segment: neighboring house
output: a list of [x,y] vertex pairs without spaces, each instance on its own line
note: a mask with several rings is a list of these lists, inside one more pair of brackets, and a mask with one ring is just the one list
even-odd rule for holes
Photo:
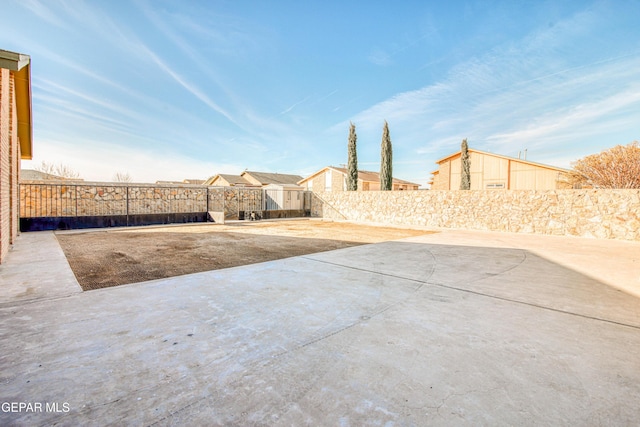
[[243,187],[262,187],[259,185],[253,184],[246,179],[239,175],[223,174],[217,174],[204,182],[204,185],[211,186]]
[[[485,152],[473,149],[469,149],[471,184],[471,190],[498,189],[527,190],[546,190],[572,188],[568,180],[570,170],[497,154]],[[456,190],[460,189],[461,173],[461,152],[459,151],[436,161],[438,169],[432,172],[431,190]]]
[[168,185],[179,184],[189,184],[200,185],[204,184],[205,180],[199,179],[185,179],[182,181],[156,181],[156,184],[164,184]]
[[[347,176],[348,172],[346,168],[341,168],[328,166],[299,181],[298,185],[304,186],[306,190],[319,191],[346,191]],[[376,191],[380,190],[380,173],[360,170],[358,173],[358,191]],[[392,190],[396,191],[407,190],[418,190],[420,184],[410,182],[394,178],[393,183]]]
[[188,184],[200,185],[204,184],[205,180],[201,179],[185,179],[184,178],[183,183]]
[[27,169],[21,169],[20,174],[20,181],[43,181],[54,180],[77,181],[85,181],[80,178],[68,178],[56,175],[50,174],[35,170]]
[[265,186],[272,184],[279,185],[298,185],[298,182],[304,178],[298,175],[262,172],[248,171],[243,171],[240,176],[254,185]]
[[30,56],[22,54],[0,50],[0,263],[4,260],[10,246],[14,243],[18,233],[19,225],[19,192],[18,185],[20,178],[20,159],[32,159],[32,128]]

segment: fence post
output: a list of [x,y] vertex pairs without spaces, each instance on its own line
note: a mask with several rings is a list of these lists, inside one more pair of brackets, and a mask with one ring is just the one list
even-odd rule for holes
[[129,226],[129,185],[126,185],[126,225]]

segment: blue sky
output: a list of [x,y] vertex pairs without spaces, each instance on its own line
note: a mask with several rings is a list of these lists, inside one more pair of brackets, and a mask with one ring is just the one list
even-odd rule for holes
[[66,164],[88,180],[109,180],[118,172],[127,172],[138,182],[208,177],[218,173],[239,173],[245,169],[307,175],[325,166],[346,164],[349,121],[357,126],[359,168],[378,171],[383,121],[388,120],[393,145],[395,177],[426,185],[438,159],[459,149],[461,139],[468,138],[470,147],[516,157],[526,148],[529,160],[565,167],[580,157],[640,138],[640,1],[354,1],[163,1],[109,1],[3,0],[0,48],[31,55],[34,139],[34,160],[22,163],[28,169],[43,161]]

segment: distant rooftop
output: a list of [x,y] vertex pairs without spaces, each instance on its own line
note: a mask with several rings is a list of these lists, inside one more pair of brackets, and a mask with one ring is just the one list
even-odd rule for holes
[[243,176],[248,174],[263,185],[274,184],[290,184],[297,185],[298,182],[304,178],[298,175],[288,174],[273,173],[250,171],[246,171],[242,173],[242,177]]
[[27,169],[21,169],[20,174],[20,181],[31,181],[54,180],[79,181],[85,181],[80,178],[68,178],[56,175],[50,174],[35,170]]

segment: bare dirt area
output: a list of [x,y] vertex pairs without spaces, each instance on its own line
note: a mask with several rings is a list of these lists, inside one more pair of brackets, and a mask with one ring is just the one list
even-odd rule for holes
[[248,222],[221,225],[215,224],[204,224],[120,229],[65,232],[57,232],[56,236],[80,285],[85,290],[96,289],[143,281],[232,267],[372,243],[397,239],[431,233],[429,231],[401,228],[370,226],[350,223],[328,222],[313,220],[288,220],[282,221]]

